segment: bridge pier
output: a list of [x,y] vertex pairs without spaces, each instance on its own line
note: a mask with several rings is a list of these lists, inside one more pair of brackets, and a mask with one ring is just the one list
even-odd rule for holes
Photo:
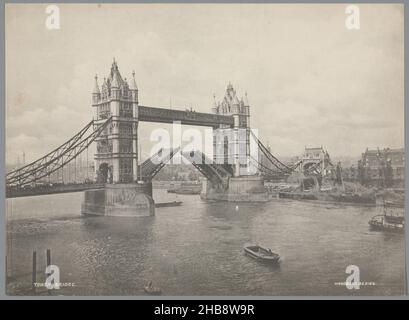
[[134,183],[127,184],[108,184],[102,189],[94,189],[85,191],[83,202],[81,208],[81,213],[85,215],[115,216],[136,217],[150,216],[154,215],[154,210],[155,206],[152,197],[152,183],[146,183],[142,184]]

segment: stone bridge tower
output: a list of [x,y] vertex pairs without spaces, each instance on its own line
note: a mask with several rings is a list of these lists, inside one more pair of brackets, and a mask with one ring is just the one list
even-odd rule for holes
[[138,90],[135,79],[134,71],[129,85],[125,77],[124,80],[119,71],[116,61],[114,59],[108,77],[104,78],[101,90],[99,88],[97,76],[95,76],[95,85],[92,94],[92,106],[94,109],[94,116],[95,124],[102,124],[112,116],[112,121],[102,134],[96,140],[96,151],[94,159],[97,178],[100,182],[117,183],[128,183],[137,181],[138,159],[138,145],[137,141],[138,115]]
[[233,86],[229,83],[222,101],[218,102],[215,101],[212,110],[214,114],[227,115],[233,118],[233,126],[222,124],[213,130],[213,159],[216,164],[227,165],[234,175],[228,178],[227,184],[220,185],[204,180],[201,195],[202,199],[221,200],[239,202],[243,201],[248,202],[263,202],[268,201],[268,195],[264,186],[264,180],[262,176],[257,175],[258,149],[250,150],[250,138],[251,134],[250,121],[250,108],[246,93],[244,98],[239,99]]
[[247,97],[239,99],[233,86],[229,83],[226,90],[225,96],[221,102],[214,101],[214,105],[212,109],[213,113],[233,116],[234,120],[234,127],[230,128],[229,126],[223,125],[213,131],[214,161],[219,164],[229,164],[234,166],[234,177],[250,175],[250,166],[249,162],[250,150],[250,108]]

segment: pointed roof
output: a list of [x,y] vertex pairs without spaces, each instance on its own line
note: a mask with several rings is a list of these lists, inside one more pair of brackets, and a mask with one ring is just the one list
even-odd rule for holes
[[127,83],[127,78],[124,78],[124,82],[123,86],[124,84],[124,88],[129,88],[128,81]]
[[111,88],[119,88],[120,86],[119,80],[116,71],[115,73],[114,71],[112,80],[111,84]]
[[107,88],[108,86],[107,81],[107,80],[104,76],[104,80],[102,86],[102,90],[108,89]]
[[92,93],[95,94],[100,94],[100,90],[99,88],[97,79],[98,79],[97,75],[95,75],[95,81],[94,88]]
[[237,95],[234,95],[233,99],[232,100],[232,105],[239,105],[240,103],[237,97]]
[[247,92],[245,92],[245,98],[243,99],[244,103],[245,106],[249,106],[248,95],[247,97]]
[[119,88],[124,84],[124,80],[123,80],[118,68],[118,66],[114,58],[111,68],[111,70],[110,75],[108,79],[108,83],[110,83],[112,88]]
[[133,71],[132,74],[132,78],[130,82],[130,87],[129,85],[130,90],[138,90],[138,89],[135,78],[135,71]]
[[218,107],[218,104],[216,100],[216,96],[217,95],[213,94],[214,101],[213,105],[215,109],[216,108]]

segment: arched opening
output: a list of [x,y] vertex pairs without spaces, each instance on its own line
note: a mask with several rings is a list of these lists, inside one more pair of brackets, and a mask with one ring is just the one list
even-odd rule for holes
[[312,167],[316,165],[316,163],[312,162],[308,162],[307,164],[306,162],[303,166],[303,172],[306,172],[307,171]]
[[316,185],[321,186],[322,184],[322,175],[321,168],[318,164],[320,163],[313,162],[309,162],[303,165],[303,172],[306,177],[303,181],[303,189],[306,190],[311,190]]
[[108,164],[109,163],[101,163],[98,169],[97,176],[97,182],[100,183],[106,183],[112,180],[112,172]]
[[307,177],[302,180],[302,187],[303,191],[307,191],[311,190],[315,188],[318,182],[316,178],[315,180],[314,177]]

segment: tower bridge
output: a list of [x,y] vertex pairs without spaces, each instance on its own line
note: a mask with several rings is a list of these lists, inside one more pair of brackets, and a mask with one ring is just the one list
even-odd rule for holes
[[[93,120],[66,142],[48,154],[29,164],[8,173],[6,177],[7,197],[21,196],[45,193],[85,191],[84,211],[91,210],[92,202],[103,198],[105,208],[112,208],[116,206],[115,201],[125,194],[127,198],[121,202],[121,206],[133,207],[132,200],[138,198],[140,193],[152,195],[151,180],[180,149],[160,150],[161,155],[156,154],[141,164],[138,163],[138,122],[172,123],[177,121],[184,125],[206,126],[213,128],[213,158],[200,162],[207,157],[197,149],[191,153],[182,152],[182,156],[189,160],[206,178],[202,196],[206,199],[241,201],[267,201],[267,195],[261,191],[263,187],[263,174],[289,174],[296,168],[285,165],[269,152],[254,134],[250,127],[250,107],[246,94],[244,98],[239,99],[235,90],[230,83],[227,87],[225,95],[221,101],[214,101],[211,113],[196,112],[191,110],[185,111],[139,105],[138,90],[134,71],[130,81],[122,77],[115,60],[109,73],[100,86],[96,75],[92,95]],[[29,187],[46,179],[63,168],[92,144],[97,144],[94,156],[95,179],[94,183],[51,186],[44,188],[33,188]],[[266,155],[272,166],[267,172],[250,153],[250,139],[255,139],[257,147]],[[150,201],[145,201],[149,207]],[[130,197],[133,192],[135,196]]]

